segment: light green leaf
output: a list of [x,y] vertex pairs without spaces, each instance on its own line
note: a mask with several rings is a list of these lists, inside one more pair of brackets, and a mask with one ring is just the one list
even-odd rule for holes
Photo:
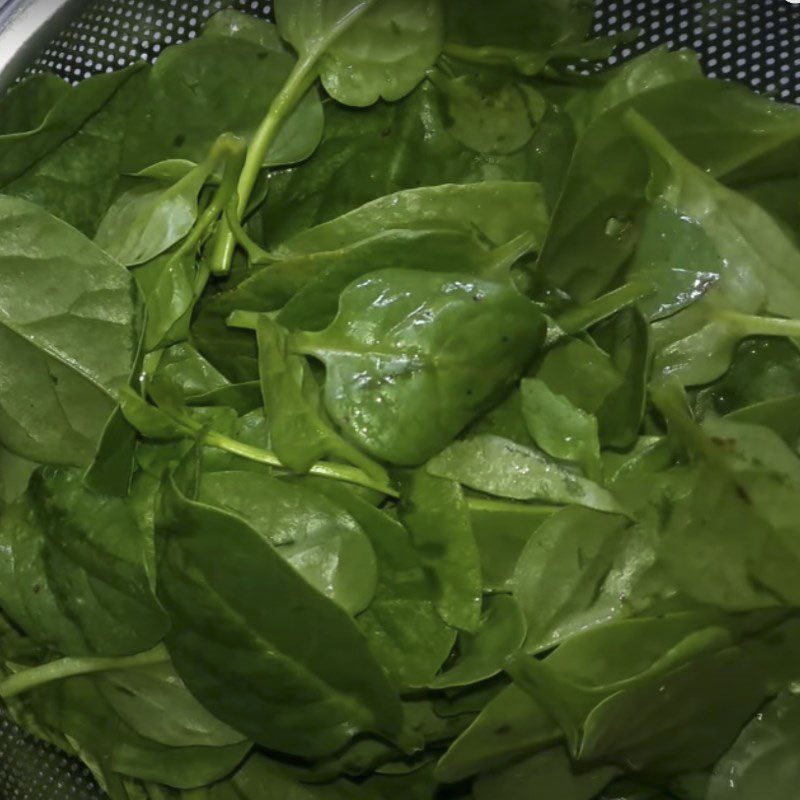
[[610,492],[560,463],[549,458],[541,452],[493,435],[481,435],[457,442],[429,461],[426,468],[431,474],[457,481],[470,488],[485,493],[516,500],[541,502],[555,504],[574,504],[609,512],[620,512],[620,506]]

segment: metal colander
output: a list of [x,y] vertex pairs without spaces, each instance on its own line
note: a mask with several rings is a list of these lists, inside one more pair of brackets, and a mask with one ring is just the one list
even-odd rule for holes
[[[227,6],[268,18],[272,4],[266,0],[100,0],[88,4],[79,0],[0,0],[0,86],[24,74],[51,71],[70,81],[78,81],[93,74],[114,70],[140,59],[153,61],[164,47],[195,37],[210,15]],[[597,0],[595,27],[597,34],[610,34],[637,27],[644,31],[639,40],[609,60],[611,65],[662,43],[674,48],[689,47],[698,51],[709,76],[742,81],[758,91],[770,93],[783,101],[800,102],[800,79],[795,70],[800,57],[800,0]],[[0,800],[93,800],[104,796],[86,769],[51,746],[43,745],[16,727],[0,709]]]

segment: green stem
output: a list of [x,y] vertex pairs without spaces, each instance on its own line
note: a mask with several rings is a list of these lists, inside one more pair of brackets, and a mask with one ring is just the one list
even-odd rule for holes
[[[308,472],[313,475],[338,480],[360,486],[377,491],[389,497],[398,498],[400,493],[387,482],[376,480],[360,469],[349,465],[324,462],[317,462]],[[205,436],[205,442],[209,445],[254,462],[276,467],[282,469],[286,469],[274,452],[243,443],[214,431],[210,431]]]
[[[285,470],[285,466],[274,452],[269,450],[244,443],[213,430],[208,430],[181,416],[170,414],[168,409],[161,409],[192,438],[200,437],[208,445],[253,462]],[[318,462],[309,469],[309,474],[356,485],[375,491],[394,499],[399,499],[400,495],[396,488],[387,480],[376,479],[360,468],[351,465],[328,462]],[[468,497],[467,502],[471,509],[484,511],[521,510],[546,516],[556,512],[560,507],[541,504],[528,504],[485,498]]]
[[513,265],[523,257],[537,248],[539,244],[539,235],[532,231],[519,235],[507,243],[496,248],[492,255],[489,276],[503,277]]
[[71,677],[102,672],[132,669],[168,662],[169,657],[165,648],[160,645],[152,650],[132,656],[115,658],[95,657],[64,658],[36,667],[29,668],[0,681],[0,698],[9,699],[43,685]]
[[800,320],[744,314],[742,313],[723,309],[714,311],[713,318],[731,323],[745,336],[773,336],[793,338],[800,338]]
[[[341,35],[366,11],[371,7],[375,0],[363,0],[359,4],[337,21],[325,35],[318,40],[313,48],[296,63],[286,82],[270,106],[249,147],[244,167],[240,176],[237,191],[239,200],[238,211],[240,219],[246,208],[266,156],[285,121],[295,109],[318,76],[317,63],[333,41]],[[217,233],[212,256],[212,270],[215,274],[223,275],[229,272],[235,246],[234,236],[224,219]]]
[[700,426],[695,422],[687,405],[686,400],[682,387],[675,381],[666,380],[655,384],[650,387],[651,399],[666,421],[669,429],[674,433],[692,455],[712,460],[716,458],[716,451]]
[[486,498],[468,497],[466,499],[470,510],[475,511],[500,512],[504,511],[523,512],[539,516],[550,516],[563,508],[562,506],[528,503],[515,502],[502,500],[495,500]]
[[238,201],[235,195],[226,207],[225,214],[225,221],[234,239],[235,243],[247,253],[248,258],[251,263],[271,263],[276,260],[271,254],[259,246],[247,233],[242,226],[238,216]]
[[[210,172],[222,161],[224,163],[222,179],[214,194],[211,202],[201,215],[184,241],[172,257],[171,261],[175,261],[191,253],[195,254],[208,230],[218,218],[235,192],[238,177],[244,165],[246,146],[242,139],[232,134],[227,133],[221,135],[216,141],[205,163]],[[202,261],[195,279],[195,292],[199,296],[205,287],[210,271],[206,264]]]
[[181,250],[196,248],[199,244],[209,227],[215,222],[235,194],[238,180],[245,164],[246,152],[246,146],[242,140],[229,134],[225,134],[216,141],[211,157],[217,162],[224,159],[223,176],[210,204],[204,211]]
[[231,312],[226,321],[226,325],[229,327],[246,330],[256,331],[260,314],[259,312],[253,312],[239,310]]
[[586,305],[566,312],[556,320],[559,327],[568,335],[574,335],[600,322],[623,308],[632,304],[651,293],[654,288],[650,285],[642,282],[632,281],[600,297]]

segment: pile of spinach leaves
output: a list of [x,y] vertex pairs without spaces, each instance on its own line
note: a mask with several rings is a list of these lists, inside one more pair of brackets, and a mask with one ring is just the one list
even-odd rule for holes
[[619,41],[590,39],[592,3],[569,0],[432,0],[276,0],[276,25],[228,11],[214,17],[200,38],[167,50],[158,60],[69,85],[48,74],[30,77],[5,94],[0,108],[0,697],[21,726],[84,760],[113,800],[431,800],[438,798],[485,800],[788,800],[800,784],[800,195],[800,110],[702,75],[693,53],[655,50],[615,69],[581,77],[573,65],[606,58]]

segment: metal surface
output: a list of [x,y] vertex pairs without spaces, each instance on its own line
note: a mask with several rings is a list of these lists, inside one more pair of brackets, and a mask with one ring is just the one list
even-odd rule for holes
[[[194,37],[213,13],[223,7],[233,7],[267,18],[271,12],[269,0],[96,0],[90,4],[77,0],[0,0],[0,88],[22,73],[52,71],[73,82],[93,74],[116,69],[139,59],[154,60],[164,47]],[[601,0],[597,0],[596,33],[609,34],[639,26],[644,32],[639,41],[611,60],[612,64],[660,44],[697,49],[708,75],[743,81],[759,91],[771,93],[783,100],[800,102],[800,77],[795,69],[800,60],[800,0]],[[41,745],[13,725],[0,711],[0,800],[91,800],[102,797],[85,768],[48,746]],[[489,14],[492,0],[486,0]]]
[[[229,5],[266,18],[270,13],[270,0],[96,0],[88,5],[85,0],[6,0],[5,7],[0,0],[0,79],[27,64],[27,71],[52,71],[72,81],[92,74],[117,68],[140,58],[152,61],[165,46],[194,37],[214,11]],[[789,0],[598,0],[595,22],[596,33],[614,33],[639,26],[644,34],[634,46],[624,49],[618,58],[624,59],[657,45],[693,48],[699,52],[706,72],[711,76],[739,80],[788,102],[800,102],[800,79],[796,67],[800,58],[800,2]],[[53,37],[51,25],[80,10],[80,5],[87,5],[83,14]],[[4,10],[13,6],[14,28],[3,27]],[[35,55],[33,46],[51,38]],[[22,58],[15,52],[20,43],[25,44]],[[14,67],[2,67],[11,59]],[[41,33],[33,32],[44,23]]]
[[[6,0],[11,6],[20,5],[14,14],[20,21],[16,24],[32,30],[47,13],[44,9],[61,7],[61,27],[55,34],[50,27],[38,40],[38,49],[26,49],[26,58],[13,58],[13,66],[0,74],[0,88],[16,66],[17,74],[50,71],[70,81],[77,81],[94,74],[118,69],[137,60],[153,61],[163,48],[196,36],[210,16],[222,8],[233,8],[266,18],[272,13],[270,0],[94,0]],[[5,33],[0,22],[0,53],[11,53],[23,38],[21,31]]]
[[611,33],[635,27],[642,29],[642,35],[634,46],[623,50],[618,57],[625,59],[659,45],[666,45],[673,49],[688,47],[698,52],[708,76],[741,81],[757,91],[771,94],[784,101],[800,103],[800,74],[797,67],[800,62],[800,0],[598,0],[595,20],[597,33]]
[[54,40],[75,17],[79,16],[86,5],[86,0],[11,0],[0,5],[0,88],[8,84],[19,74],[28,68],[48,45]]

